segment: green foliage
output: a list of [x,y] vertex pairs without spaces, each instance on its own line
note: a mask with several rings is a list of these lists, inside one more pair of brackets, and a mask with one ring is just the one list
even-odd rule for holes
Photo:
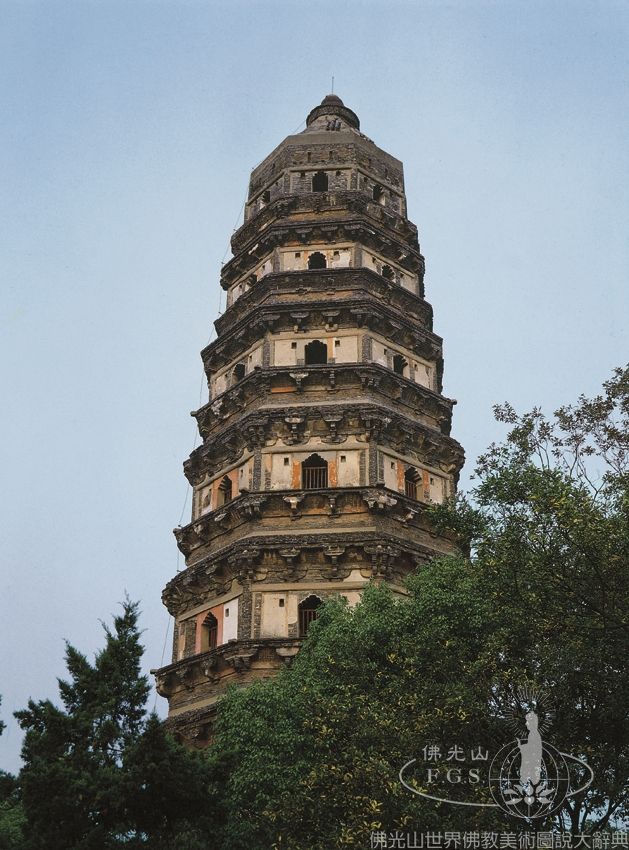
[[426,802],[403,788],[398,779],[399,769],[428,743],[474,745],[496,733],[497,721],[486,712],[495,682],[505,675],[497,651],[501,626],[495,619],[472,565],[463,559],[442,559],[429,565],[409,583],[409,597],[397,600],[385,586],[370,586],[355,609],[339,602],[326,605],[293,665],[275,681],[232,691],[221,704],[212,759],[224,772],[221,847],[229,850],[273,848],[308,849],[368,846],[370,831],[417,825],[432,829],[490,825],[493,815],[466,812]]
[[180,829],[190,830],[186,820],[193,816],[207,799],[207,762],[169,740],[155,715],[147,716],[145,705],[149,690],[147,679],[141,673],[142,648],[137,624],[138,605],[127,600],[120,615],[114,618],[113,630],[104,625],[105,645],[92,663],[70,644],[65,650],[69,679],[58,683],[63,708],[56,707],[51,701],[29,702],[28,708],[15,714],[25,733],[22,755],[25,763],[18,780],[25,817],[23,847],[34,850],[105,850],[116,847],[168,847]]
[[399,602],[383,587],[370,587],[354,610],[339,602],[326,605],[294,663],[277,680],[230,693],[220,706],[216,740],[209,755],[216,775],[214,795],[220,803],[216,839],[222,850],[312,850],[367,846],[371,829],[513,829],[519,826],[495,811],[461,810],[413,796],[398,783],[398,768],[429,743],[501,743],[514,737],[502,720],[515,684],[531,682],[550,694],[555,716],[549,739],[561,750],[585,758],[596,772],[590,791],[568,800],[556,824],[576,832],[604,829],[629,817],[627,782],[629,778],[628,667],[629,528],[628,457],[629,378],[627,370],[618,370],[600,397],[560,409],[550,421],[537,411],[519,418],[508,405],[497,409],[495,414],[512,428],[504,444],[492,446],[479,460],[476,487],[469,496],[433,510],[436,526],[455,530],[471,557],[437,558],[408,581],[408,598]]
[[436,522],[465,532],[476,564],[491,585],[493,605],[512,624],[508,655],[527,667],[533,680],[550,687],[555,705],[554,743],[561,749],[584,757],[596,773],[590,793],[565,803],[562,822],[574,832],[598,828],[629,819],[629,668],[629,619],[627,603],[629,596],[629,368],[618,369],[604,385],[602,394],[591,400],[581,396],[577,405],[562,407],[549,420],[538,409],[519,417],[508,404],[495,409],[497,418],[511,427],[506,442],[493,446],[478,460],[477,485],[468,499],[435,511]]
[[[16,777],[4,771],[0,771],[0,850],[15,850],[22,847],[23,835],[24,816],[18,792]],[[6,726],[0,719],[0,736]]]

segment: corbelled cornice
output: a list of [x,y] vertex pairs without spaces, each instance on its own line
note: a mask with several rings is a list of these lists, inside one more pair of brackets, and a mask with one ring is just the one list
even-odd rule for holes
[[[321,311],[325,309],[347,309],[354,319],[345,318],[349,326],[367,324],[370,315],[380,316],[393,324],[393,328],[406,326],[411,332],[430,334],[432,341],[440,345],[442,338],[432,333],[432,308],[429,303],[403,287],[388,280],[370,269],[350,267],[313,271],[270,272],[238,299],[215,323],[218,339],[200,352],[205,361],[206,352],[212,350],[227,333],[242,334],[247,324],[264,322],[269,329],[274,329],[278,320],[273,318],[275,308],[285,303],[292,309]],[[263,307],[268,313],[260,312]],[[310,307],[311,300],[315,306]]]
[[[371,503],[373,512],[378,515],[394,507],[392,501],[398,497],[397,530],[363,531],[359,529],[338,533],[332,524],[326,534],[295,534],[289,529],[284,532],[246,538],[228,547],[219,548],[211,555],[200,559],[169,581],[162,594],[162,599],[172,616],[179,616],[212,598],[246,587],[284,581],[301,581],[309,568],[316,580],[333,581],[346,580],[352,569],[361,569],[365,580],[385,574],[394,574],[400,583],[411,572],[434,556],[434,547],[418,539],[417,535],[407,533],[412,512],[420,509],[415,516],[420,516],[424,506],[380,488],[364,488],[365,496]],[[424,518],[422,530],[429,525]],[[453,536],[448,542],[452,546],[454,542]]]
[[370,521],[380,527],[380,533],[391,533],[391,529],[398,524],[408,530],[411,537],[421,531],[425,539],[430,533],[430,524],[425,515],[427,504],[411,499],[396,491],[387,490],[383,484],[377,487],[369,486],[324,488],[317,490],[279,490],[247,491],[221,507],[202,515],[185,526],[176,528],[174,532],[180,550],[191,563],[223,547],[247,539],[250,533],[249,546],[268,535],[277,536],[284,528],[284,537],[308,533],[309,528],[317,528],[315,539],[321,541],[328,534],[319,527],[333,519],[337,525],[354,525],[360,533],[367,514],[378,514]]
[[251,452],[256,448],[278,445],[307,447],[310,438],[315,437],[332,447],[345,443],[349,437],[355,437],[358,441],[383,440],[399,453],[414,456],[418,461],[437,466],[442,462],[449,464],[458,458],[462,461],[462,449],[455,440],[401,412],[390,410],[383,402],[376,404],[361,401],[349,402],[341,401],[336,405],[322,404],[286,407],[269,406],[246,412],[225,426],[213,416],[210,421],[215,426],[205,431],[205,415],[212,410],[206,407],[203,414],[197,412],[200,431],[205,443],[193,451],[184,465],[186,475],[191,482],[197,482],[205,475],[213,476],[226,466],[237,462],[246,450]]
[[383,229],[389,238],[402,242],[419,255],[420,250],[418,240],[417,228],[410,220],[399,214],[384,208],[369,198],[364,192],[348,190],[300,195],[281,196],[256,213],[235,232],[231,239],[232,252],[235,256],[248,250],[259,237],[261,232],[271,226],[282,225],[293,216],[299,216],[301,222],[305,214],[312,213],[312,220],[319,220],[323,214],[345,219],[349,213],[363,215],[371,221],[373,225]]
[[[371,363],[329,364],[322,366],[289,366],[257,368],[236,384],[192,414],[197,420],[202,433],[208,434],[222,422],[225,428],[232,426],[232,418],[240,419],[245,412],[259,412],[270,406],[296,407],[300,404],[299,394],[305,394],[310,404],[329,403],[331,395],[338,394],[347,410],[363,403],[389,407],[395,405],[394,411],[412,422],[421,422],[435,432],[448,435],[450,431],[452,408],[456,402],[398,374],[382,365]],[[284,391],[281,400],[272,392],[274,387],[282,387]],[[289,399],[291,393],[296,395]]]
[[267,334],[318,332],[326,335],[342,329],[367,328],[377,335],[394,340],[399,345],[426,360],[437,363],[442,357],[441,338],[409,316],[403,316],[371,294],[359,292],[342,300],[320,298],[306,301],[295,294],[294,299],[288,300],[275,299],[256,308],[252,304],[245,315],[236,323],[224,331],[219,338],[208,345],[201,353],[208,376],[234,360]]

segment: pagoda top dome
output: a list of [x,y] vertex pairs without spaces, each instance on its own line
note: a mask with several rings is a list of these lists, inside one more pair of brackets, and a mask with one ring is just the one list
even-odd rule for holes
[[353,111],[344,105],[342,100],[337,94],[328,94],[322,101],[320,105],[311,110],[306,120],[306,132],[310,129],[314,130],[329,129],[341,130],[349,127],[359,131],[360,124],[358,117]]

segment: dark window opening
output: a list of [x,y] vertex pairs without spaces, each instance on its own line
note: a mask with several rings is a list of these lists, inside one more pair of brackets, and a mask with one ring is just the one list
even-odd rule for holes
[[384,191],[381,185],[376,184],[373,188],[372,196],[374,201],[380,204],[384,204]]
[[327,345],[319,340],[314,340],[305,346],[305,350],[304,352],[306,365],[323,365],[327,364]]
[[299,636],[305,636],[312,622],[317,619],[320,608],[322,604],[322,600],[314,595],[311,595],[301,602],[298,607],[299,617]]
[[233,382],[236,383],[244,378],[246,373],[246,368],[244,363],[238,363],[234,368],[232,374]]
[[404,357],[396,353],[393,358],[393,369],[395,373],[400,375],[404,375],[404,371],[408,364],[408,363]]
[[263,203],[267,204],[269,203],[271,199],[270,192],[269,190],[265,190],[262,195],[262,199]]
[[249,286],[253,286],[257,281],[257,275],[255,274],[251,274],[248,279],[247,281],[249,285]]
[[232,480],[227,476],[225,476],[218,487],[217,500],[217,508],[231,501],[233,497],[232,492]]
[[404,479],[405,487],[405,495],[410,498],[417,499],[417,488],[420,477],[418,472],[414,467],[409,467],[405,473]]
[[205,633],[204,637],[205,637],[204,643],[205,645],[204,649],[209,650],[216,648],[218,636],[218,622],[216,618],[213,614],[209,613],[203,622],[203,628]]
[[317,454],[313,454],[306,460],[302,464],[302,489],[316,489],[327,488],[328,484],[328,463]]
[[310,270],[325,269],[327,266],[327,261],[325,255],[320,252],[315,252],[309,256],[308,261],[308,267]]
[[328,177],[326,173],[320,171],[315,174],[312,179],[312,192],[324,192],[328,190]]
[[381,273],[382,277],[390,281],[394,281],[394,273],[392,268],[387,265],[383,265]]

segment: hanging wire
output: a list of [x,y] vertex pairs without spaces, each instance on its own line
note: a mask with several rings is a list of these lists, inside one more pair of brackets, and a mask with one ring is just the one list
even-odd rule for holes
[[[169,615],[165,634],[164,639],[162,651],[160,664],[160,668],[163,667],[168,637],[170,630],[170,625],[173,618]],[[155,691],[155,696],[153,706],[153,712],[155,712],[157,704],[158,694],[156,689]]]

